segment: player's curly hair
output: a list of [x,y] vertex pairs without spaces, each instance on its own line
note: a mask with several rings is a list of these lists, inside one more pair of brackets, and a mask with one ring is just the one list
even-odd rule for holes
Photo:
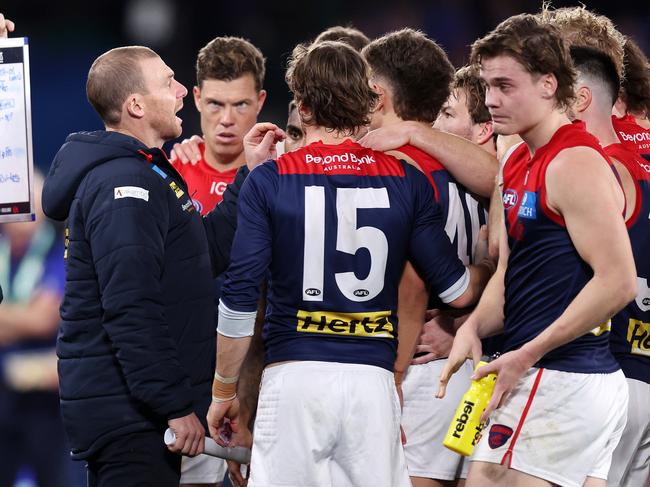
[[421,32],[407,28],[386,35],[373,41],[363,49],[362,54],[370,66],[372,75],[385,80],[390,87],[394,109],[397,115],[404,120],[415,120],[431,124],[435,121],[442,106],[450,94],[450,85],[453,77],[454,69],[443,49],[435,42],[427,37]]
[[569,47],[575,46],[595,48],[607,54],[615,64],[619,78],[624,78],[624,52],[625,36],[617,30],[612,21],[608,18],[588,10],[584,5],[578,6],[553,9],[549,3],[545,3],[539,15],[541,20],[555,25],[560,31],[563,38]]
[[319,43],[325,41],[338,41],[350,45],[355,51],[359,52],[370,43],[370,39],[361,31],[351,26],[332,26],[319,34],[313,42],[314,43]]
[[231,81],[251,73],[255,82],[256,91],[262,91],[265,74],[265,59],[260,50],[247,40],[239,37],[216,37],[199,50],[196,64],[197,84],[201,88],[203,80],[212,79],[226,81]]
[[370,114],[377,100],[377,95],[370,87],[368,81],[368,67],[361,55],[348,45],[341,42],[326,41],[316,44],[296,46],[290,59],[286,75],[286,80],[297,104],[301,108],[300,113],[303,124],[323,127],[347,135],[351,135],[370,123]]
[[511,17],[500,23],[494,30],[472,44],[470,60],[471,64],[479,66],[483,59],[493,58],[502,55],[512,57],[524,67],[530,74],[537,75],[553,74],[557,81],[557,88],[554,95],[557,107],[564,110],[570,107],[575,97],[574,90],[577,75],[567,47],[563,40],[559,31],[554,25],[544,22],[537,16],[530,14],[520,14]]
[[650,64],[647,57],[638,45],[633,39],[628,38],[624,47],[624,59],[626,76],[622,81],[620,95],[621,99],[625,102],[628,112],[641,114],[646,117],[650,117]]
[[474,124],[484,123],[491,120],[491,116],[485,102],[485,85],[480,79],[475,66],[464,66],[456,71],[452,85],[452,90],[463,90],[466,96],[466,105],[471,118]]
[[113,127],[120,123],[121,119],[122,106],[129,94],[134,93],[144,94],[148,93],[140,61],[145,59],[158,57],[157,53],[147,47],[139,46],[126,46],[110,50],[98,57],[93,63],[89,71],[86,86],[87,98],[106,126]]

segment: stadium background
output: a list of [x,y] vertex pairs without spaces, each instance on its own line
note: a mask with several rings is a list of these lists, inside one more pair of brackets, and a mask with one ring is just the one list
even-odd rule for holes
[[[284,125],[290,95],[284,80],[286,60],[295,44],[313,39],[319,32],[332,25],[355,25],[371,38],[407,26],[422,30],[444,47],[456,67],[466,64],[470,43],[510,15],[523,12],[537,12],[542,7],[539,0],[522,0],[478,1],[474,0],[385,2],[364,0],[354,2],[335,0],[328,2],[273,2],[256,0],[223,2],[158,0],[68,1],[55,3],[38,0],[11,0],[0,5],[0,11],[18,24],[14,36],[28,36],[30,43],[34,150],[36,164],[46,172],[54,155],[68,134],[80,130],[94,130],[102,128],[100,121],[85,99],[85,80],[89,66],[98,55],[115,46],[141,44],[153,47],[175,71],[177,79],[190,90],[194,83],[194,66],[197,50],[217,35],[235,35],[247,38],[260,48],[267,59],[265,87],[269,93],[265,107],[259,118]],[[650,53],[650,11],[643,2],[587,1],[586,7],[611,18],[622,32],[635,38],[646,53]],[[184,121],[183,137],[199,133],[199,121],[190,94],[180,115]],[[33,487],[28,471],[16,485]],[[576,1],[571,2],[555,1],[553,6],[577,5]],[[83,484],[83,472],[79,472],[79,485]]]
[[[338,24],[357,26],[371,38],[406,26],[421,29],[445,48],[456,67],[466,63],[470,43],[510,15],[523,12],[538,12],[541,6],[541,0],[524,0],[478,1],[474,0],[381,2],[368,0],[316,2],[223,1],[121,0],[88,2],[76,0],[52,3],[40,0],[11,0],[0,7],[0,11],[18,24],[14,36],[29,36],[32,84],[33,132],[35,163],[46,171],[55,153],[68,133],[102,128],[99,119],[85,100],[85,80],[90,63],[102,52],[119,45],[142,44],[154,48],[175,71],[177,77],[190,91],[181,114],[185,137],[199,132],[198,118],[191,96],[191,88],[194,84],[194,64],[198,50],[216,35],[235,35],[247,38],[260,48],[268,60],[265,87],[270,94],[259,119],[283,125],[286,121],[286,106],[291,97],[284,81],[286,60],[295,44],[310,40],[327,27]],[[635,38],[647,54],[650,50],[650,11],[644,2],[587,1],[587,7],[611,18],[622,32]],[[571,2],[555,1],[554,6],[577,5],[576,1]]]

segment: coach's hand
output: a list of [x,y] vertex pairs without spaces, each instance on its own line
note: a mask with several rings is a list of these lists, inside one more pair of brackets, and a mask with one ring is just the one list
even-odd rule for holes
[[6,38],[8,37],[8,33],[13,32],[15,28],[15,26],[14,22],[8,19],[5,19],[4,15],[0,12],[0,38]]
[[168,426],[175,432],[176,440],[173,444],[168,446],[169,450],[173,452],[188,456],[195,456],[204,452],[205,430],[198,419],[195,413],[192,413],[183,417],[168,420]]
[[482,353],[482,345],[475,326],[470,317],[457,331],[450,354],[440,376],[439,387],[436,397],[443,398],[445,394],[447,385],[451,377],[464,363],[468,358],[472,358],[475,364],[479,363]]
[[256,123],[251,130],[244,136],[244,149],[247,166],[251,171],[258,165],[270,159],[277,159],[276,143],[286,139],[286,133],[276,125],[271,123]]
[[210,435],[216,443],[222,446],[230,446],[230,438],[225,438],[222,433],[227,424],[234,435],[240,432],[239,411],[239,401],[236,396],[234,399],[229,401],[219,402],[213,400],[209,408],[207,416],[207,421]]
[[420,124],[417,122],[411,122],[407,121],[390,125],[371,131],[359,140],[360,145],[376,150],[384,152],[396,149],[410,143],[410,138],[413,132],[420,129]]
[[173,162],[179,161],[183,164],[189,164],[196,165],[201,158],[201,151],[200,146],[205,142],[199,135],[194,135],[189,139],[185,139],[180,143],[175,143],[170,155],[170,160]]
[[481,422],[485,422],[493,411],[497,408],[501,406],[526,372],[535,364],[536,360],[524,348],[508,352],[491,362],[479,368],[471,379],[478,380],[492,373],[496,373],[497,377],[492,396],[481,418]]

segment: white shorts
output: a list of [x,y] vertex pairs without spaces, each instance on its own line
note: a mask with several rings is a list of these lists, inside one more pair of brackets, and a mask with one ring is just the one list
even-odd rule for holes
[[637,380],[628,378],[629,399],[627,423],[620,442],[614,451],[612,462],[607,483],[607,487],[630,487],[643,486],[650,473],[650,384]]
[[368,365],[301,361],[266,368],[263,375],[257,412],[251,461],[249,487],[348,487],[411,487],[400,437],[400,408],[392,373],[382,368]]
[[[497,463],[565,487],[581,487],[588,476],[603,479],[607,478],[613,452],[625,427],[628,398],[627,383],[621,370],[610,374],[582,374],[543,369],[531,368],[520,381],[502,407],[492,412],[490,424],[483,430],[483,435],[470,460]],[[472,478],[471,466],[468,478]]]
[[402,426],[406,436],[405,455],[410,476],[441,480],[452,480],[466,477],[469,464],[464,457],[444,447],[443,440],[462,397],[469,387],[473,370],[471,362],[467,361],[450,379],[444,399],[434,398],[438,388],[440,374],[448,359],[441,359],[418,365],[409,365],[402,386],[404,401],[402,416]]
[[180,484],[213,484],[223,481],[227,470],[227,465],[225,460],[207,455],[202,454],[195,457],[182,457]]

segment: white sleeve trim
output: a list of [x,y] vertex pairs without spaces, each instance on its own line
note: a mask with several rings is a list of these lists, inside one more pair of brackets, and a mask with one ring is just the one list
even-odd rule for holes
[[463,275],[455,283],[442,293],[439,294],[440,299],[445,303],[449,303],[455,300],[461,296],[465,292],[469,285],[470,281],[470,270],[466,267]]
[[225,305],[222,300],[219,300],[218,313],[219,311],[217,332],[225,337],[236,338],[250,337],[254,334],[255,320],[257,311],[247,312],[243,312],[232,310]]

